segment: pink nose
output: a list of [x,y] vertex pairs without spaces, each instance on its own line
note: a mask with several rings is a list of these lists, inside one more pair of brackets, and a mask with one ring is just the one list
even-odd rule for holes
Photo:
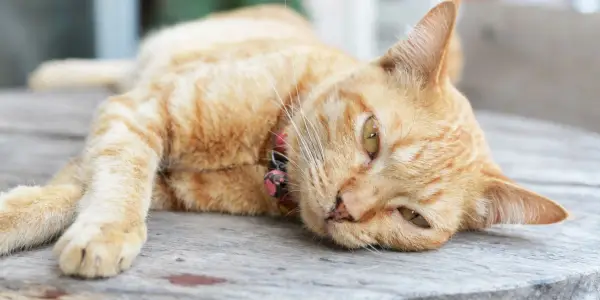
[[328,221],[334,221],[338,222],[345,221],[350,221],[352,222],[356,221],[353,216],[349,213],[345,204],[344,203],[343,199],[339,196],[337,196],[336,199],[335,207],[327,214],[326,219]]

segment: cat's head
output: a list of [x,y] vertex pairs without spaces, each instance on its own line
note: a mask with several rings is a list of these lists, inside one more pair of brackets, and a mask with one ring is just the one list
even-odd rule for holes
[[436,6],[420,21],[407,38],[390,48],[385,55],[359,68],[344,78],[331,83],[303,105],[302,113],[295,117],[296,126],[289,131],[290,187],[300,203],[301,217],[310,230],[346,247],[357,248],[373,244],[400,250],[421,250],[438,248],[459,230],[482,229],[498,223],[549,224],[564,220],[568,214],[559,204],[524,188],[504,176],[492,159],[486,142],[468,101],[451,83],[447,74],[445,56],[454,27],[458,3],[447,1]]

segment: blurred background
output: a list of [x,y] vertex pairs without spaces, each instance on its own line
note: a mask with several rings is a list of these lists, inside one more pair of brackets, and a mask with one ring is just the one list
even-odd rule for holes
[[[380,54],[406,32],[437,0],[97,0],[0,0],[0,88],[18,89],[24,86],[28,73],[44,60],[62,58],[125,58],[135,56],[138,41],[151,30],[178,22],[201,17],[212,12],[261,3],[284,3],[307,16],[313,23],[317,32],[326,42],[344,49],[361,58],[367,59]],[[466,64],[460,88],[469,98],[475,107],[495,110],[556,121],[583,127],[600,132],[600,113],[596,100],[600,92],[600,17],[600,0],[463,0],[459,24],[459,32],[463,42]]]

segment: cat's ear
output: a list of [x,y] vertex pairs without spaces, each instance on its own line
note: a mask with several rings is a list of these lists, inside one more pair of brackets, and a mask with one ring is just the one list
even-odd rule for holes
[[482,228],[495,224],[553,224],[565,220],[568,216],[568,212],[559,204],[547,198],[507,180],[500,178],[487,178],[484,184],[483,198],[478,205],[480,209],[477,209],[482,221]]
[[456,1],[445,1],[438,4],[427,13],[410,32],[405,40],[400,41],[387,50],[387,52],[375,62],[393,75],[402,76],[412,76],[424,84],[436,84],[447,77],[445,70],[445,61],[444,57],[447,51],[454,28],[457,14],[457,6]]

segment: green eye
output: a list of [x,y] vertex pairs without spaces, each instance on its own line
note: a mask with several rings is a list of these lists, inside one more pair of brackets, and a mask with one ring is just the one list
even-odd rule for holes
[[375,158],[379,152],[380,142],[379,132],[376,120],[374,117],[369,117],[366,121],[363,126],[362,131],[362,144],[364,149],[368,154],[371,159]]
[[430,225],[425,218],[418,213],[413,210],[403,207],[399,207],[398,210],[402,217],[416,226],[422,228],[430,228]]

